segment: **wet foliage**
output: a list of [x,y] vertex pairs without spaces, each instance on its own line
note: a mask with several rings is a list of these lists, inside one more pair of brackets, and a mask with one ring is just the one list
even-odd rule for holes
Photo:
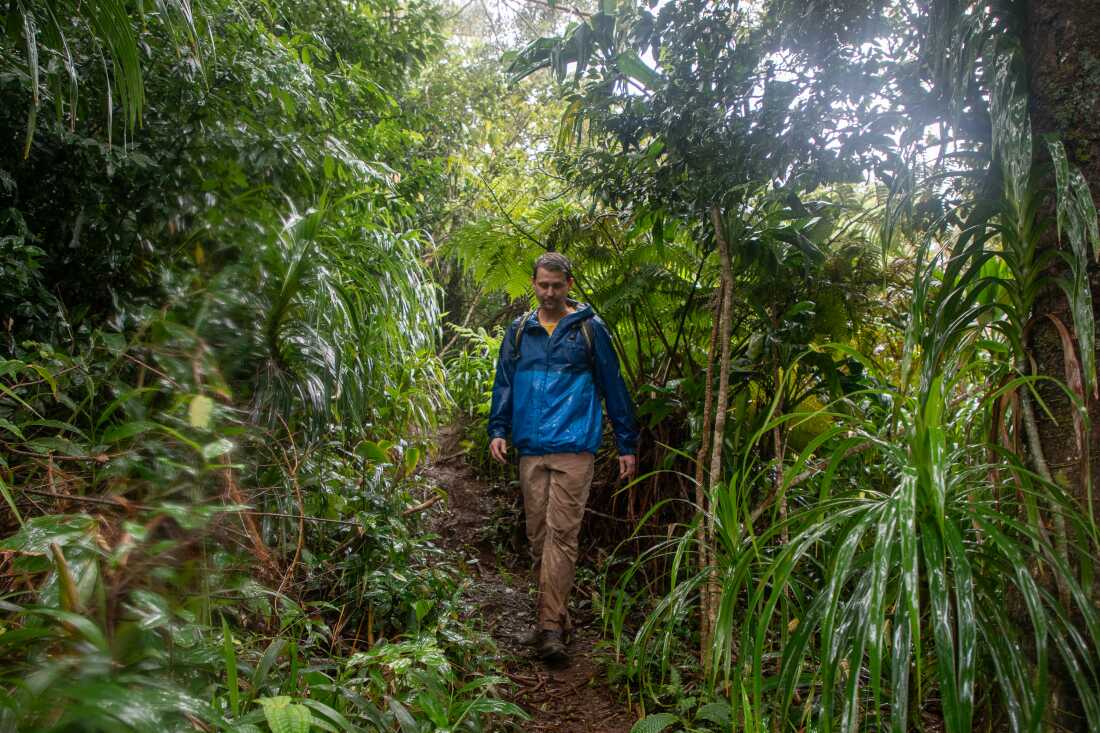
[[[603,622],[605,676],[644,731],[1084,730],[1100,728],[1097,499],[1090,453],[1098,404],[1093,278],[1100,236],[1082,129],[1037,135],[1026,10],[1013,3],[584,2],[449,4],[423,0],[98,3],[27,0],[0,9],[0,680],[0,731],[523,731],[527,712],[507,702],[497,651],[476,617],[466,566],[442,549],[424,520],[445,497],[422,470],[427,462],[461,459],[506,491],[514,469],[489,464],[484,422],[503,327],[530,308],[529,265],[544,250],[564,251],[577,273],[573,294],[606,320],[643,428],[637,480],[620,484],[610,440],[601,451],[581,545],[600,570],[584,600]],[[1034,346],[1040,330],[1061,347],[1057,370]],[[438,428],[458,423],[461,440],[439,447]],[[486,527],[502,543],[514,527]]]

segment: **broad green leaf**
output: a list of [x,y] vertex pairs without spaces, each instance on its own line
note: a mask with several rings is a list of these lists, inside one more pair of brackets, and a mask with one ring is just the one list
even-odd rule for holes
[[417,695],[415,702],[422,716],[426,715],[438,728],[445,728],[449,721],[448,712],[441,697],[436,690],[426,690]]
[[814,301],[804,300],[792,306],[785,311],[780,320],[788,320],[799,314],[812,311],[815,307]]
[[202,446],[202,452],[203,458],[209,461],[215,458],[226,454],[232,450],[234,446],[232,442],[225,438],[221,438],[212,442]]
[[227,685],[230,701],[230,708],[235,717],[240,714],[240,693],[237,675],[237,661],[233,638],[227,622],[223,615],[222,621],[223,645],[222,643],[223,661],[226,667]]
[[13,513],[21,527],[25,526],[24,520],[15,502],[9,487],[1,475],[0,477],[0,493],[7,504]]
[[380,463],[389,463],[390,459],[387,453],[378,443],[367,440],[363,440],[356,449],[357,453],[367,459],[373,461]]
[[503,716],[509,716],[519,718],[523,720],[530,720],[531,716],[527,714],[524,710],[515,704],[502,700],[493,698],[481,697],[470,704],[468,711]]
[[620,53],[616,58],[616,64],[622,73],[640,82],[648,88],[653,88],[660,82],[661,78],[659,74],[643,62],[636,52],[629,50]]
[[27,441],[26,445],[31,449],[36,452],[44,455],[52,453],[70,457],[87,457],[88,454],[86,449],[64,438],[55,436],[49,437],[35,438]]
[[417,623],[420,624],[434,605],[434,601],[430,599],[419,599],[413,603],[414,610],[416,617]]
[[60,431],[72,433],[81,438],[86,440],[87,436],[83,431],[70,423],[53,419],[35,419],[24,424],[24,428],[29,427],[44,427],[53,428]]
[[695,714],[695,719],[711,722],[721,726],[727,726],[731,723],[732,710],[730,704],[723,702],[712,702],[701,706]]
[[312,718],[309,708],[303,705],[292,702],[292,698],[284,696],[261,698],[257,701],[262,705],[265,718],[273,733],[309,733],[312,723]]
[[680,720],[678,716],[670,713],[657,713],[649,715],[642,719],[637,721],[631,728],[631,733],[660,733]]
[[270,672],[278,658],[281,655],[287,644],[287,639],[279,637],[273,640],[268,646],[257,665],[252,677],[252,685],[253,690],[261,690],[266,683]]
[[0,551],[12,551],[35,554],[45,554],[53,544],[63,547],[76,542],[87,542],[91,538],[96,526],[95,520],[85,515],[62,515],[57,514],[34,517],[26,521],[24,525],[18,532],[0,541]]
[[101,651],[107,650],[108,646],[106,638],[95,622],[82,615],[68,611],[52,608],[37,608],[29,607],[23,610],[27,613],[52,618],[59,622],[71,632],[78,634]]
[[346,717],[331,707],[317,700],[307,698],[300,701],[313,711],[313,721],[314,725],[319,725],[320,719],[327,720],[336,730],[343,731],[352,731],[356,729]]
[[387,695],[385,699],[390,710],[399,723],[402,733],[418,733],[419,728],[415,719],[406,707],[398,700]]
[[148,432],[157,430],[160,426],[156,423],[148,421],[131,421],[111,428],[104,433],[101,439],[103,443],[110,445],[129,438]]
[[199,429],[208,429],[214,404],[212,399],[205,395],[196,395],[191,401],[189,408],[189,422],[191,427]]
[[6,418],[0,418],[0,428],[4,429],[14,435],[21,440],[25,438],[19,427]]
[[415,447],[410,447],[405,452],[403,459],[403,465],[406,474],[411,474],[415,469],[420,459],[421,453],[419,449]]

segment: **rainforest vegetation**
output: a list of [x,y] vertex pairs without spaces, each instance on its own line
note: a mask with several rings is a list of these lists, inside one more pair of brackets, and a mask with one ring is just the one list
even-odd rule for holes
[[574,293],[607,321],[643,426],[638,478],[624,486],[605,440],[583,531],[587,580],[579,593],[603,642],[593,653],[597,678],[639,731],[1100,731],[1100,405],[1094,296],[1100,283],[1100,16],[1091,0],[473,0],[8,0],[0,15],[0,731],[615,731],[595,717],[560,728],[516,693],[517,678],[478,610],[477,564],[439,541],[451,497],[432,467],[459,461],[503,495],[514,491],[515,469],[490,466],[484,424],[502,328],[531,308],[530,263],[545,250],[565,252],[578,274]]

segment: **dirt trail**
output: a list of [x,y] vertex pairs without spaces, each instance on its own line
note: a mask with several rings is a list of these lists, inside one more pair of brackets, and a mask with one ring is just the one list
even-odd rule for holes
[[448,492],[447,508],[432,521],[443,545],[467,562],[474,586],[468,594],[485,630],[493,637],[501,653],[500,666],[517,685],[511,699],[531,715],[531,720],[519,723],[522,731],[534,733],[629,733],[635,717],[603,682],[603,676],[594,658],[594,648],[600,637],[598,623],[584,607],[573,613],[578,632],[570,647],[571,663],[563,669],[550,669],[537,659],[532,651],[518,642],[534,623],[533,584],[528,564],[508,552],[498,554],[493,545],[492,528],[501,528],[499,518],[511,512],[509,497],[494,493],[492,487],[477,477],[473,470],[460,460],[429,466],[427,474]]

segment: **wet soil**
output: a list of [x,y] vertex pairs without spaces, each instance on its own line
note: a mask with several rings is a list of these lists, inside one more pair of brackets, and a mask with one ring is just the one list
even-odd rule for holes
[[535,618],[534,588],[520,514],[513,499],[515,489],[485,482],[460,458],[428,466],[427,475],[448,493],[445,507],[431,521],[440,541],[469,572],[472,584],[465,596],[470,599],[473,619],[493,638],[500,653],[499,666],[515,684],[507,696],[532,717],[519,723],[519,730],[534,733],[628,733],[636,717],[631,714],[628,704],[608,687],[595,649],[601,638],[599,624],[583,601],[584,583],[574,590],[573,619],[577,630],[569,648],[570,664],[551,668],[537,659],[532,649],[521,644],[520,639],[533,627]]

